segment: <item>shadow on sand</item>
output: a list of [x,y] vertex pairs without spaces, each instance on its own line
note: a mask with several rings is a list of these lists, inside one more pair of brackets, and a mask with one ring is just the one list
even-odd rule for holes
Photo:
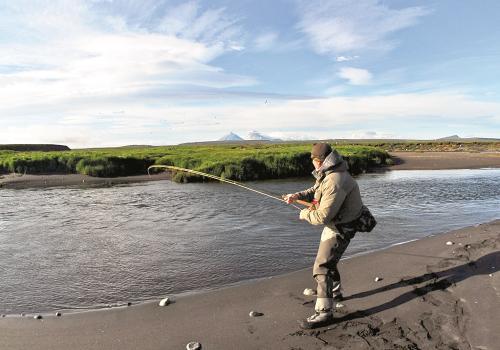
[[396,307],[416,298],[421,297],[433,291],[440,290],[444,290],[468,278],[478,275],[486,275],[495,273],[499,270],[500,264],[500,252],[494,252],[481,257],[474,261],[470,261],[464,264],[440,271],[427,273],[420,276],[406,279],[402,279],[398,282],[375,289],[355,294],[344,298],[347,300],[365,297],[386,291],[406,286],[419,284],[431,281],[422,287],[416,287],[411,291],[405,293],[385,303],[363,310],[359,310],[336,319],[336,323],[353,320],[358,318],[370,316],[389,309]]

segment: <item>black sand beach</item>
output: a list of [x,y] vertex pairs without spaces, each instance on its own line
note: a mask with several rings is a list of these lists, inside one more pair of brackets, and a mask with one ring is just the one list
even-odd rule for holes
[[[314,287],[310,269],[285,275],[205,293],[177,298],[172,304],[162,307],[155,302],[114,309],[61,315],[46,315],[38,321],[32,315],[0,317],[0,349],[184,349],[190,341],[200,342],[204,349],[460,349],[496,349],[500,341],[498,327],[500,312],[500,288],[499,267],[500,219],[487,224],[466,228],[408,243],[341,261],[340,268],[343,275],[346,299],[336,311],[336,322],[330,326],[310,331],[302,331],[296,321],[313,313],[313,298],[302,295],[303,288]],[[252,310],[264,313],[262,317],[249,317]],[[363,239],[363,234],[358,234],[357,239]],[[375,282],[377,276],[381,281]]]

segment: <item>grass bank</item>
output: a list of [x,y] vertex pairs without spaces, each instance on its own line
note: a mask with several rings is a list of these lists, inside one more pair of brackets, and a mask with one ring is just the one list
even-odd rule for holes
[[[292,177],[308,175],[312,169],[310,158],[310,144],[295,144],[244,144],[196,146],[140,147],[75,150],[52,152],[21,152],[9,150],[0,151],[0,172],[7,173],[46,174],[72,174],[76,173],[99,177],[112,177],[144,174],[149,166],[155,164],[173,165],[209,173],[230,179],[242,181]],[[340,145],[336,147],[349,163],[351,173],[358,174],[366,171],[371,168],[383,166],[391,162],[388,153],[376,147],[355,145]],[[203,181],[200,177],[179,173],[174,175],[174,181],[184,182]]]

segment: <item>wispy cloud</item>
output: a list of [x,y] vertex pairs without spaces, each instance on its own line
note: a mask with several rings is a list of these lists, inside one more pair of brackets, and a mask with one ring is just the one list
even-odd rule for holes
[[344,67],[340,69],[338,75],[342,78],[348,80],[349,84],[354,85],[366,85],[370,83],[372,79],[372,74],[368,70],[364,69],[349,67]]
[[[480,80],[494,75],[496,64],[488,57],[489,65],[456,62],[448,74],[441,74],[449,64],[445,52],[463,58],[455,45],[446,46],[447,35],[457,35],[454,31],[443,33],[443,46],[439,55],[410,55],[420,37],[440,28],[438,24],[450,19],[449,6],[436,7],[436,20],[413,29],[411,35],[416,40],[403,47],[397,57],[382,55],[371,50],[389,50],[406,36],[400,30],[413,26],[431,11],[422,7],[405,7],[405,3],[370,0],[299,0],[300,11],[291,15],[288,3],[271,2],[265,16],[252,5],[221,7],[223,2],[155,0],[0,0],[0,140],[4,143],[34,142],[65,143],[72,147],[109,146],[128,144],[168,144],[198,140],[214,140],[232,130],[242,135],[255,129],[280,138],[315,138],[350,137],[353,133],[366,136],[437,137],[468,130],[465,134],[477,131],[482,136],[493,136],[500,124],[500,105],[494,97],[476,93],[480,87],[495,92],[499,83],[490,77],[486,86]],[[474,46],[472,54],[483,55],[487,50]],[[468,28],[478,24],[473,21],[466,21]],[[494,33],[496,27],[490,26],[486,33]],[[467,73],[455,79],[456,71]],[[458,131],[437,134],[450,128]],[[284,17],[275,21],[276,14]]]
[[409,7],[401,9],[391,9],[380,0],[359,0],[355,1],[345,0],[334,0],[326,1],[314,0],[312,1],[301,1],[300,6],[301,19],[298,26],[309,38],[314,49],[321,54],[336,54],[361,51],[369,49],[380,50],[386,50],[394,46],[389,38],[390,34],[413,25],[417,22],[419,18],[429,13],[427,9],[420,7]]
[[194,1],[190,1],[169,9],[157,26],[158,30],[165,34],[193,41],[201,42],[211,46],[218,45],[223,45],[230,48],[239,38],[242,34],[241,29],[238,24],[238,19],[227,15],[224,8],[210,9],[201,12],[199,4]]
[[395,134],[391,133],[387,133],[374,131],[356,131],[352,133],[351,133],[350,137],[353,139],[393,139],[402,138],[400,137],[399,137]]
[[360,57],[357,55],[353,56],[338,56],[334,59],[338,62],[344,62],[351,61]]
[[[110,14],[106,12],[106,3],[71,2],[54,0],[31,3],[18,2],[5,5],[0,19],[15,22],[17,26],[9,26],[9,35],[0,41],[0,93],[5,101],[0,109],[7,109],[31,103],[47,104],[64,102],[74,98],[89,96],[95,97],[128,95],[145,90],[150,91],[180,84],[188,84],[204,87],[222,88],[236,86],[248,86],[256,83],[255,79],[235,74],[228,74],[223,69],[209,64],[213,59],[229,51],[242,48],[239,44],[239,26],[220,8],[201,11],[195,2],[186,3],[176,8],[164,8],[165,15],[159,19],[141,20],[142,26],[135,25],[129,17],[138,13],[123,15]],[[142,16],[153,16],[149,8]]]
[[278,37],[278,33],[274,32],[268,32],[258,36],[254,39],[254,43],[255,47],[258,51],[263,51],[271,49],[275,44],[277,41]]
[[[194,106],[167,105],[134,100],[130,101],[118,115],[114,105],[94,104],[76,105],[63,112],[69,116],[54,122],[51,110],[40,110],[38,116],[32,119],[29,127],[10,125],[0,128],[0,138],[4,143],[28,142],[36,138],[38,142],[50,142],[65,143],[72,147],[95,146],[114,146],[133,143],[168,144],[198,140],[216,140],[230,130],[243,135],[250,130],[257,129],[273,137],[286,138],[321,139],[337,137],[352,137],[353,132],[360,136],[360,125],[377,131],[376,137],[386,138],[391,136],[425,138],[414,133],[415,123],[427,120],[434,125],[444,125],[461,124],[463,129],[481,123],[493,126],[490,134],[482,132],[484,136],[494,137],[494,131],[500,122],[500,103],[475,100],[469,96],[451,93],[412,93],[395,95],[358,97],[333,97],[298,100],[277,100],[270,104],[240,101],[222,105]],[[427,133],[427,138],[441,137],[444,130],[433,130]]]

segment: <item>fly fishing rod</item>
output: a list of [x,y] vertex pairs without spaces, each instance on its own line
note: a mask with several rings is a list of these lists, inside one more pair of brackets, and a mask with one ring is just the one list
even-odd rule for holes
[[[148,175],[150,175],[150,169],[155,168],[169,169],[170,170],[185,172],[205,177],[213,179],[236,186],[240,187],[245,189],[280,201],[281,202],[286,202],[284,199],[264,192],[247,186],[240,183],[236,181],[227,179],[214,175],[190,169],[167,165],[152,165],[148,167]],[[298,203],[312,209],[315,204],[300,200],[294,200]],[[291,205],[300,210],[301,208],[291,204]]]

